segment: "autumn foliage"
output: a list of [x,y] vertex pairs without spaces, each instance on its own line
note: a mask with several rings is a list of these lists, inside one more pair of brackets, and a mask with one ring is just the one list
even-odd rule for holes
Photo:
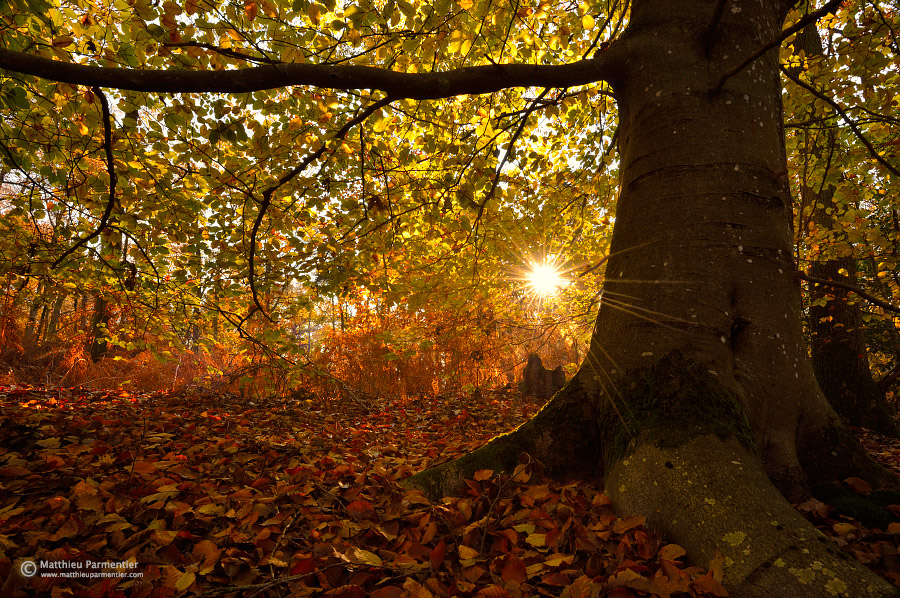
[[[605,493],[591,484],[555,482],[542,478],[540,465],[526,455],[510,477],[482,469],[469,482],[464,495],[435,502],[397,483],[413,472],[471,450],[494,434],[527,419],[539,406],[510,393],[477,401],[469,397],[380,401],[331,411],[311,400],[252,400],[228,394],[157,394],[61,389],[50,391],[20,387],[2,387],[0,423],[0,572],[2,596],[156,597],[218,595],[377,597],[522,596],[706,597],[727,595],[721,585],[723,563],[715,559],[705,568],[686,564],[684,550],[645,528],[641,516],[616,516]],[[870,530],[848,518],[839,518],[823,503],[809,502],[803,510],[858,558],[896,580],[898,529]],[[140,577],[95,579],[35,577],[28,581],[14,572],[25,559],[133,562]],[[891,447],[881,444],[888,461],[896,458]]]
[[[472,449],[495,432],[524,420],[538,405],[508,396],[477,403],[462,400],[386,401],[366,409],[329,413],[308,402],[238,400],[234,397],[117,393],[71,389],[52,392],[6,387],[3,391],[0,478],[7,493],[0,506],[0,575],[7,579],[2,595],[151,596],[222,594],[365,596],[590,596],[602,592],[621,597],[650,592],[655,595],[723,596],[720,562],[709,571],[683,563],[684,552],[643,527],[643,517],[617,517],[604,493],[588,484],[558,484],[541,478],[539,465],[525,457],[511,477],[484,470],[477,473],[464,496],[432,503],[418,491],[403,489],[397,482],[422,467]],[[136,561],[143,577],[100,580],[36,577],[27,583],[12,571],[28,558],[50,560]]]

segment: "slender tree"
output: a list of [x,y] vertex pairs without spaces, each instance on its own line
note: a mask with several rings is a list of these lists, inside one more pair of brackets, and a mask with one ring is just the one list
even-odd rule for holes
[[[578,373],[532,420],[471,454],[413,477],[410,481],[436,495],[458,490],[465,476],[480,468],[511,469],[523,451],[542,461],[555,476],[605,479],[606,489],[619,510],[641,513],[701,563],[721,552],[726,562],[725,584],[734,596],[896,596],[897,590],[833,547],[788,504],[807,496],[809,482],[861,475],[877,486],[896,486],[896,481],[873,463],[825,400],[811,368],[801,328],[800,288],[792,255],[792,200],[787,174],[778,50],[783,40],[810,21],[838,8],[833,0],[787,31],[781,30],[792,4],[784,0],[633,0],[628,13],[610,13],[610,23],[628,24],[587,58],[554,65],[546,48],[519,54],[526,62],[508,63],[504,47],[516,20],[546,9],[543,5],[504,12],[480,6],[484,32],[499,24],[499,46],[485,43],[483,55],[433,71],[398,54],[376,66],[325,63],[335,54],[316,55],[311,63],[275,61],[258,46],[252,58],[262,66],[224,70],[121,68],[48,58],[25,48],[0,50],[0,68],[68,84],[158,93],[244,93],[299,85],[338,90],[375,90],[359,97],[351,114],[320,149],[275,180],[266,179],[247,192],[256,214],[248,231],[247,267],[254,309],[265,314],[265,301],[254,285],[256,245],[265,216],[287,184],[305,173],[313,161],[335,150],[351,130],[396,101],[494,93],[516,87],[565,88],[605,82],[614,93],[618,111],[619,194],[603,296],[587,357]],[[488,175],[486,183],[461,192],[480,215],[498,187]],[[423,28],[421,42],[413,32],[402,39],[408,52],[436,52]],[[214,60],[245,60],[246,53],[219,46]],[[464,57],[470,54],[472,38],[447,38]],[[244,14],[248,19],[268,4],[247,3]],[[887,172],[898,174],[886,157],[877,155]],[[584,14],[583,27],[595,27],[594,15]],[[400,2],[400,11],[416,13],[414,6]],[[323,7],[307,5],[318,21]],[[335,100],[321,99],[327,111]],[[407,160],[423,159],[408,151]]]
[[[810,353],[814,372],[819,385],[830,404],[840,416],[853,425],[863,426],[885,434],[896,435],[898,431],[885,404],[885,393],[875,382],[871,373],[862,312],[856,297],[846,288],[834,287],[819,283],[809,283],[808,325],[810,336]],[[800,190],[800,212],[810,212],[810,223],[821,230],[828,231],[835,241],[849,248],[848,235],[838,226],[848,207],[835,202],[836,185],[831,181],[836,178],[840,181],[836,156],[840,151],[834,109],[829,106],[820,114],[821,106],[811,105],[806,115],[811,124],[802,129],[805,135],[805,181]],[[840,281],[852,287],[857,287],[857,258],[852,255],[835,256],[827,246],[809,257],[807,272],[811,278],[827,281]],[[795,39],[793,45],[794,53],[813,61],[822,59],[825,51],[815,24],[809,24]],[[809,180],[810,165],[815,173],[814,180]]]

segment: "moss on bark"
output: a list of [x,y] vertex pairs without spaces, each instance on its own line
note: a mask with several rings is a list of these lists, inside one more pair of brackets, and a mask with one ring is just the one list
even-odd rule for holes
[[604,463],[607,469],[634,450],[637,439],[642,436],[652,439],[653,444],[661,448],[681,445],[700,434],[714,434],[722,439],[735,437],[750,453],[755,452],[755,445],[745,412],[736,394],[719,381],[717,374],[674,352],[650,368],[636,372],[630,372],[626,379],[632,381],[619,400],[619,409],[608,408],[603,410],[600,421],[600,428],[604,446]]

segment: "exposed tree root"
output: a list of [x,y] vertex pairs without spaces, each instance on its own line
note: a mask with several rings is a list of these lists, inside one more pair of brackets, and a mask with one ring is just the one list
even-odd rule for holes
[[[476,451],[413,476],[405,483],[422,488],[435,498],[461,490],[465,478],[482,468],[512,471],[523,451],[544,463],[552,476],[589,479],[605,474],[606,490],[618,511],[646,515],[649,524],[686,549],[693,561],[705,564],[718,553],[724,557],[725,586],[735,597],[877,597],[900,596],[900,591],[839,550],[795,510],[769,480],[762,466],[748,422],[737,398],[714,375],[675,354],[650,369],[624,393],[625,419],[609,403],[604,406],[585,381],[585,369],[533,418],[509,434],[499,436]],[[875,482],[893,479],[886,472],[880,472]]]

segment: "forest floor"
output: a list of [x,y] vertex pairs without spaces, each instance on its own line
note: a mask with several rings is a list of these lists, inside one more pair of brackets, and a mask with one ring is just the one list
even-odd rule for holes
[[[0,387],[0,594],[4,597],[336,596],[345,598],[559,596],[567,598],[594,596],[724,596],[721,559],[688,565],[682,547],[666,543],[637,516],[617,517],[602,490],[590,484],[561,484],[542,479],[536,463],[522,463],[511,478],[485,469],[475,475],[465,496],[435,502],[396,483],[410,474],[463,453],[526,420],[540,405],[512,394],[330,404],[311,399],[263,400],[211,394],[131,394],[120,391]],[[841,547],[899,586],[900,506],[887,504],[852,518],[849,502],[876,493],[852,477],[827,491],[835,505],[813,500],[797,507]],[[857,431],[869,450],[884,464],[900,472],[900,442]]]

